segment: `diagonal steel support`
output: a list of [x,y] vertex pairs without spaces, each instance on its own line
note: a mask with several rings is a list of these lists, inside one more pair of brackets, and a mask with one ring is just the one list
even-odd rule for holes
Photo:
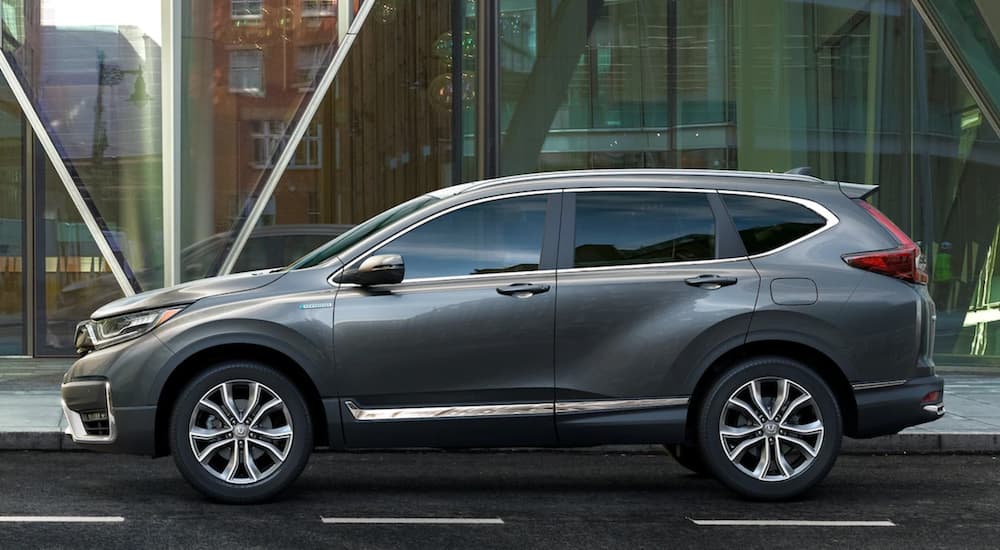
[[298,120],[273,168],[269,173],[262,190],[256,199],[219,270],[218,275],[226,275],[230,273],[264,211],[267,204],[274,192],[280,179],[291,160],[308,127],[326,96],[355,39],[370,13],[375,0],[368,0],[363,2],[355,18],[350,24],[345,35],[341,36],[336,50],[330,64],[327,68]]

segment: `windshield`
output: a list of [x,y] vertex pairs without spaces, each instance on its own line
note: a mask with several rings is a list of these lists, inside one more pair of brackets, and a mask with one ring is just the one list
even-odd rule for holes
[[430,195],[423,195],[396,206],[377,215],[358,225],[329,242],[307,254],[290,265],[288,269],[293,270],[310,268],[321,264],[334,257],[376,232],[415,212],[440,200],[440,198]]

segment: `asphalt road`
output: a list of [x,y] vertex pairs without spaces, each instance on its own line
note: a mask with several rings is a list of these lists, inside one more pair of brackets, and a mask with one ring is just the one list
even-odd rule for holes
[[[687,548],[994,548],[1000,547],[1000,457],[988,456],[843,456],[825,483],[801,502],[762,504],[740,500],[712,480],[690,475],[665,455],[632,455],[573,452],[467,452],[315,453],[304,475],[280,502],[256,506],[226,506],[207,502],[184,483],[169,458],[155,460],[84,453],[0,452],[0,548],[68,547],[77,548],[253,548]],[[699,526],[691,520],[737,520],[779,520],[891,522],[893,526]],[[488,522],[475,524],[357,524],[325,523],[321,521],[370,521],[374,518],[463,518]],[[123,518],[117,523],[26,523],[11,516],[109,516]]]

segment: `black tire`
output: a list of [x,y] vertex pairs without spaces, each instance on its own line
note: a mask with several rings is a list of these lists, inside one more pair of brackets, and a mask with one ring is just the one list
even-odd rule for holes
[[[169,441],[176,465],[183,476],[194,488],[213,500],[236,504],[251,504],[270,500],[289,487],[302,472],[313,449],[313,427],[306,401],[297,386],[278,371],[264,364],[250,361],[231,361],[214,366],[199,374],[180,392],[171,414]],[[246,420],[240,422],[238,418],[220,419],[206,407],[197,405],[203,396],[214,403],[225,402],[221,387],[224,382],[236,382],[230,388],[238,412],[245,412]],[[190,435],[192,423],[199,429],[205,423],[212,429],[223,431],[229,429],[229,433],[203,442]],[[214,453],[204,466],[197,458],[195,447],[204,453],[208,446],[218,442],[221,450]],[[291,434],[270,438],[247,428],[258,414],[262,419],[252,427],[277,433],[287,431]],[[260,384],[256,407],[248,407],[252,383]],[[249,460],[254,468],[243,466],[249,461],[233,451],[245,448],[259,458]],[[232,482],[221,479],[228,473],[227,450],[229,459],[236,463]],[[262,447],[265,442],[282,453],[275,454]],[[222,463],[227,463],[222,472],[216,472]],[[219,412],[228,415],[228,408],[222,407]],[[281,400],[277,405],[272,404],[274,396]],[[251,472],[262,474],[258,480]]]
[[[768,356],[744,360],[722,375],[710,388],[699,410],[697,437],[705,465],[710,473],[726,486],[745,497],[756,500],[769,501],[790,499],[802,495],[822,481],[833,466],[839,453],[842,436],[842,417],[836,398],[823,379],[802,363],[788,358]],[[753,398],[751,382],[761,380],[758,386],[764,412],[779,420],[787,414],[787,422],[761,421],[759,416],[751,421],[740,405],[727,403],[738,391],[737,400],[743,403]],[[781,379],[787,380],[785,406],[777,412],[771,410],[781,390]],[[818,432],[817,421],[822,429],[822,434],[800,435],[783,428],[802,429],[810,425],[811,431]],[[747,435],[723,437],[721,430],[724,421],[730,431],[752,431]],[[788,412],[783,412],[805,394],[801,391],[807,392],[812,398]],[[742,452],[738,452],[739,445],[750,440],[758,441]],[[785,461],[781,463],[774,452],[775,441]],[[753,475],[760,470],[769,480],[761,480]],[[751,403],[749,412],[759,412],[762,408]],[[807,446],[790,441],[792,436]],[[730,461],[730,452],[736,458]]]
[[673,444],[671,445],[665,445],[666,450],[679,464],[693,473],[700,476],[706,476],[710,475],[706,467],[698,447],[688,444]]

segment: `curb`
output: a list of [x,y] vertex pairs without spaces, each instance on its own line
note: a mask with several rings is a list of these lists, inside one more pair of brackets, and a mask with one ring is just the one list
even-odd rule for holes
[[61,431],[0,431],[0,451],[72,451],[83,450]]
[[948,454],[952,453],[985,454],[1000,453],[1000,433],[982,432],[929,432],[925,433],[911,432],[879,437],[870,439],[856,439],[844,438],[841,454]]
[[[940,433],[928,432],[924,433],[904,433],[868,439],[858,439],[844,438],[841,450],[841,454],[1000,454],[1000,433],[982,432],[960,432]],[[85,451],[61,431],[0,431],[0,451]],[[609,445],[603,446],[576,448],[487,449],[475,449],[474,452],[513,452],[520,451],[563,452],[591,454],[661,454],[666,452],[660,445]],[[376,452],[388,452],[372,449]]]

